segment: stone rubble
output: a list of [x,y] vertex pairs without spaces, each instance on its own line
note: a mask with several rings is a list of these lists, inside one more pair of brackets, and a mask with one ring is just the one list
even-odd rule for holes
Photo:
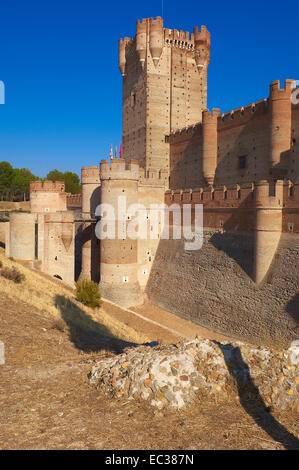
[[138,347],[128,348],[121,354],[98,361],[94,366],[89,376],[89,383],[103,387],[105,392],[117,397],[149,400],[152,405],[161,408],[169,406],[179,409],[193,402],[197,396],[200,400],[209,395],[220,398],[230,397],[251,397],[259,398],[259,402],[274,408],[299,410],[298,401],[299,378],[298,371],[298,348],[278,351],[252,347],[240,342],[228,343],[221,344],[215,341],[194,339],[195,340],[174,345],[142,345]]

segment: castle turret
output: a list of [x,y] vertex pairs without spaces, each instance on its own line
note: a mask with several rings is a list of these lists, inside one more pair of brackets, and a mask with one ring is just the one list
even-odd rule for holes
[[269,164],[270,170],[281,162],[281,158],[283,157],[283,153],[289,151],[291,144],[292,119],[291,118],[291,97],[293,82],[293,80],[285,80],[285,89],[280,89],[280,81],[275,81],[270,84],[270,90],[269,103],[271,116],[270,143],[270,147]]
[[119,68],[122,75],[123,76],[125,76],[125,72],[126,60],[125,54],[126,38],[125,39],[125,40],[120,39],[119,42]]
[[128,306],[142,302],[142,297],[138,280],[138,270],[137,261],[138,255],[137,248],[138,240],[128,239],[127,232],[127,226],[129,222],[126,215],[126,210],[122,215],[120,204],[124,204],[127,208],[138,201],[138,190],[139,166],[137,161],[132,160],[127,170],[125,160],[112,160],[110,165],[106,160],[102,160],[100,166],[101,192],[101,204],[107,204],[113,212],[107,213],[105,208],[101,221],[102,227],[106,224],[115,228],[115,237],[102,239],[100,243],[101,248],[100,263],[100,289],[103,296],[124,306]]
[[143,67],[145,61],[146,55],[146,44],[147,28],[147,24],[146,19],[143,19],[140,23],[139,19],[136,24],[136,50],[139,56],[139,59]]
[[36,248],[36,236],[35,231],[36,215],[31,213],[17,213],[11,212],[9,224],[6,243],[9,247],[6,251],[6,255],[21,260],[34,260],[36,256],[35,250]]
[[199,70],[204,69],[209,65],[210,59],[210,34],[206,27],[202,24],[200,32],[198,31],[198,27],[194,27],[194,32],[195,54],[195,59],[197,66]]
[[278,180],[270,191],[269,181],[262,180],[256,183],[254,188],[256,211],[255,233],[254,250],[254,281],[258,284],[262,281],[267,273],[277,249],[280,239],[282,228],[282,216],[283,194],[283,180]]
[[41,181],[39,180],[30,182],[30,207],[32,213],[51,213],[59,211],[67,211],[67,193],[65,193],[65,186],[64,182],[60,181],[54,182],[50,180]]
[[149,45],[152,58],[155,66],[157,66],[158,63],[162,54],[164,40],[163,25],[163,20],[161,17],[157,17],[156,20],[152,18],[150,20],[150,28]]
[[93,166],[88,167],[83,166],[81,170],[82,196],[82,214],[84,218],[94,217],[96,207],[100,202],[100,185],[99,166]]
[[218,148],[217,141],[217,120],[220,113],[220,109],[213,109],[212,113],[208,110],[203,111],[202,116],[202,130],[203,142],[202,165],[203,177],[208,185],[213,185],[214,181],[217,164],[217,152]]

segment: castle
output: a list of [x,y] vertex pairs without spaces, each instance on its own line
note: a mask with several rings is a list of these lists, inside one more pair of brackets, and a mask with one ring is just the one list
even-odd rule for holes
[[[298,336],[298,320],[299,182],[299,104],[292,104],[293,80],[286,80],[282,88],[277,80],[270,84],[269,97],[223,114],[219,109],[207,110],[207,75],[210,58],[210,35],[206,27],[195,28],[193,33],[164,28],[162,18],[137,20],[135,37],[119,40],[119,67],[123,82],[123,159],[102,160],[100,166],[82,167],[82,197],[66,195],[63,183],[32,181],[30,189],[31,213],[13,213],[7,226],[6,255],[28,261],[35,267],[72,285],[79,278],[88,278],[97,282],[104,297],[126,307],[140,304],[147,298],[158,306],[215,330],[251,341],[263,341],[266,333],[274,341],[286,342]],[[148,209],[151,204],[203,205],[204,244],[200,250],[187,252],[183,247],[183,240],[141,239],[99,240],[95,234],[97,205],[107,203],[116,207],[119,196],[126,196],[127,204],[140,203]],[[153,229],[148,223],[147,233]]]

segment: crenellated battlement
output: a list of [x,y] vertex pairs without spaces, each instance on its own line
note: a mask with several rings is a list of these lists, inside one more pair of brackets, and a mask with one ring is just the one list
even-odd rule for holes
[[42,181],[43,180],[37,180],[39,181],[34,181],[30,182],[30,193],[41,191],[44,192],[55,192],[64,193],[65,191],[65,185],[63,181],[58,181],[54,182],[50,180],[46,180]]
[[200,134],[202,130],[202,124],[203,123],[199,122],[198,123],[176,130],[168,135],[167,137],[170,143],[176,143],[192,137],[197,134],[200,135]]
[[284,88],[280,88],[280,81],[276,80],[270,83],[270,99],[274,100],[277,99],[289,99],[291,93],[293,89],[293,85],[294,81],[293,79],[286,79],[284,82]]
[[259,116],[268,112],[268,99],[263,99],[253,103],[251,103],[233,110],[231,110],[219,116],[218,123],[218,128],[221,129],[229,127],[233,127],[245,124],[251,120]]
[[81,169],[81,180],[82,184],[94,183],[98,183],[100,182],[99,173],[99,167],[97,166],[88,166],[90,167],[83,166]]
[[67,208],[69,209],[74,208],[78,208],[82,207],[82,194],[75,194],[67,193]]
[[100,179],[103,180],[111,179],[130,180],[139,180],[139,161],[132,159],[128,162],[124,159],[112,159],[111,164],[106,160],[101,160],[100,165]]
[[100,179],[103,180],[111,179],[124,180],[137,180],[141,185],[145,185],[156,184],[160,186],[165,186],[168,182],[168,171],[165,169],[158,170],[154,168],[150,168],[146,170],[140,167],[138,161],[134,159],[127,161],[123,159],[112,159],[111,164],[106,160],[102,160],[100,163]]
[[163,21],[162,17],[158,16],[157,15],[156,19],[152,17],[151,16],[148,20],[151,25],[156,25],[161,27],[162,26],[163,28]]
[[164,169],[158,170],[154,168],[150,168],[147,170],[140,168],[139,171],[139,183],[142,185],[153,185],[164,186],[164,187],[168,186],[168,170]]
[[293,183],[288,180],[283,181],[279,180],[275,182],[264,180],[254,182],[215,187],[214,186],[185,189],[167,190],[165,193],[165,200],[167,204],[177,203],[181,204],[186,203],[199,203],[203,204],[204,208],[221,208],[225,209],[230,208],[253,208],[260,207],[277,208],[298,206],[299,198],[299,178]]

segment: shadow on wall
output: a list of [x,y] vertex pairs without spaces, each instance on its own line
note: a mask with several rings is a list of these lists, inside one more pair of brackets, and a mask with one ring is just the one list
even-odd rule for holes
[[288,432],[286,428],[279,423],[271,414],[271,409],[266,406],[258,390],[251,377],[249,369],[246,363],[244,361],[240,349],[229,344],[227,345],[223,345],[219,342],[215,342],[219,347],[222,353],[230,374],[237,388],[240,401],[240,403],[249,416],[253,418],[257,425],[276,441],[280,443],[288,450],[295,449],[299,450],[299,440],[292,434]]
[[82,226],[80,223],[79,227],[75,227],[75,237],[74,250],[75,270],[75,282],[77,282],[79,278],[82,268]]
[[112,335],[107,327],[93,320],[89,315],[73,302],[63,296],[58,295],[55,299],[55,305],[61,313],[62,318],[69,328],[69,336],[76,348],[85,352],[98,352],[102,350],[110,351],[114,353],[121,353],[125,348],[135,346],[140,346],[135,343],[127,342]]
[[78,247],[80,254],[80,272],[79,269],[79,260],[78,263],[78,271],[76,268],[76,273],[80,276],[83,261],[82,260],[82,246],[86,244],[90,243],[90,250],[86,252],[89,253],[90,258],[88,261],[88,266],[90,266],[90,271],[91,280],[99,284],[100,278],[100,240],[96,237],[95,232],[95,223],[90,223],[85,228],[83,227],[78,235]]
[[101,188],[99,185],[93,192],[91,196],[90,203],[90,212],[91,218],[95,218],[95,212],[97,207],[100,203],[101,199]]
[[210,241],[217,250],[223,251],[240,266],[247,275],[253,280],[254,270],[254,233],[252,229],[255,222],[255,216],[253,206],[253,192],[244,199],[238,208],[234,208],[231,216],[224,222],[223,226],[224,232],[218,232],[213,234],[209,241]]

